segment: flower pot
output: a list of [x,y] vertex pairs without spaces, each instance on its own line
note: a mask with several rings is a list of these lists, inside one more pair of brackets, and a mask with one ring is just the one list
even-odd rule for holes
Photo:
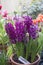
[[10,60],[8,60],[7,65],[12,65]]
[[18,63],[13,60],[13,58],[15,54],[13,54],[10,58],[12,65],[39,65],[40,60],[40,56],[39,55],[35,56],[37,57],[37,60],[32,63],[28,64],[24,64]]

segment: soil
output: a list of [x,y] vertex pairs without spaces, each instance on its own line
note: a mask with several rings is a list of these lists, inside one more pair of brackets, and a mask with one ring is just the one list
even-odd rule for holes
[[13,57],[13,59],[15,62],[23,64],[23,63],[19,61],[17,56],[16,53]]
[[[15,62],[23,64],[23,63],[19,61],[17,56],[16,53],[13,57],[13,59]],[[28,60],[31,64],[31,60],[30,62],[31,58],[31,56]],[[38,57],[36,56],[35,60],[33,61],[36,61]]]

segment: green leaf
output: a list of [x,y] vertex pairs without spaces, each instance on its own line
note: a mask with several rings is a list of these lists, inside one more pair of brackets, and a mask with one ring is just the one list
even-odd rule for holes
[[9,57],[12,55],[13,51],[11,44],[8,48],[7,55]]
[[0,23],[0,32],[3,28],[3,26],[1,22]]

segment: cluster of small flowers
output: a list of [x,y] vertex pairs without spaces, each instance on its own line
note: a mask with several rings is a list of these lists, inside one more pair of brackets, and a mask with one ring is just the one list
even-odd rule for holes
[[[14,43],[18,42],[22,42],[24,39],[26,35],[27,32],[33,40],[34,39],[37,37],[37,26],[33,24],[32,18],[28,16],[22,16],[22,17],[21,21],[18,17],[18,20],[15,22],[14,27],[12,23],[8,23],[5,25],[5,29],[9,37],[10,41]],[[23,19],[23,20],[22,21],[22,19]]]
[[43,22],[43,14],[39,14],[36,19],[33,19],[33,23],[36,24],[42,22]]
[[15,30],[12,24],[11,23],[7,23],[5,26],[6,32],[8,35],[11,42],[14,43],[16,42],[15,38],[16,38]]
[[23,17],[25,18],[25,21],[24,21],[27,28],[27,32],[29,33],[30,37],[32,37],[34,39],[37,37],[36,32],[37,34],[38,26],[33,24],[32,18],[28,16]]

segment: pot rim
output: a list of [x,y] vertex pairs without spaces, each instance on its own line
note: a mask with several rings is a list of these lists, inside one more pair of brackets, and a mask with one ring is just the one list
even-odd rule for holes
[[[21,65],[25,65],[23,64],[21,64],[16,62],[12,59],[14,55],[13,53],[10,58],[11,62],[13,62],[14,64]],[[32,65],[38,62],[39,60],[40,62],[40,56],[41,55],[37,54],[38,59],[32,63],[29,64],[29,65],[33,64]],[[28,65],[28,64],[24,64],[26,65]]]

